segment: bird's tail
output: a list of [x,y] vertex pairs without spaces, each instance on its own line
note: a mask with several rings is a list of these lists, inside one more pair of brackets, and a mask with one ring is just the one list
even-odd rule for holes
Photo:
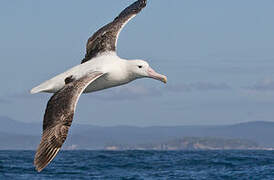
[[47,81],[37,86],[30,90],[30,93],[33,94],[39,93],[42,92],[46,92],[53,93],[55,92],[53,88],[52,83],[49,82],[51,81]]

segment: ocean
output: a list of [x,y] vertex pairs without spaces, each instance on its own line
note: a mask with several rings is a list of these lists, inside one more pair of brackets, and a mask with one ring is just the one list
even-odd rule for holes
[[61,151],[49,166],[44,169],[41,173],[37,173],[33,166],[34,151],[0,151],[0,180],[11,179],[29,180],[58,179],[89,179],[102,180],[107,179],[122,180],[139,180],[143,179],[150,180],[154,179],[161,180],[186,179],[211,179],[215,180],[222,179],[243,179],[250,180],[274,179],[274,151]]

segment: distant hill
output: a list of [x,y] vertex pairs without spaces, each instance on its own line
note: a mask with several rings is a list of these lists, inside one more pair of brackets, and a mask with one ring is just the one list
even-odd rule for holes
[[40,137],[36,136],[27,135],[23,135],[4,133],[0,133],[0,150],[31,150],[36,149],[37,144],[35,143],[39,142]]
[[[78,148],[79,149],[101,149],[110,144],[125,144],[129,145],[153,143],[160,143],[174,140],[175,139],[186,137],[207,137],[228,138],[250,140],[257,143],[261,146],[266,147],[274,147],[274,122],[265,122],[249,122],[232,125],[218,126],[185,126],[163,127],[158,126],[150,127],[116,126],[114,127],[102,127],[98,126],[73,124],[64,147],[68,149]],[[25,123],[13,120],[7,117],[0,117],[1,126],[0,127],[0,149],[36,149],[39,142],[42,129],[42,121],[39,123]]]
[[14,134],[25,135],[36,135],[41,134],[42,125],[42,121],[41,124],[30,123],[26,123],[18,121],[16,121],[8,117],[0,116],[0,124],[1,122],[0,128],[0,132],[10,133]]
[[256,143],[249,140],[235,139],[218,138],[208,137],[183,137],[185,138],[176,139],[169,141],[160,143],[138,144],[134,145],[120,144],[112,144],[109,145],[104,149],[109,150],[233,150],[241,150],[246,149],[244,150],[250,149],[254,150],[255,149],[261,149],[261,147]]

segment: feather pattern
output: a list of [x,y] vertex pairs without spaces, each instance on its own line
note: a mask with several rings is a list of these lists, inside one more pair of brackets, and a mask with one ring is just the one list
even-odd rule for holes
[[86,53],[85,57],[82,61],[81,63],[84,63],[95,57],[100,54],[104,53],[105,52],[111,51],[115,52],[116,50],[117,41],[119,34],[122,29],[127,23],[127,22],[139,13],[146,5],[147,1],[145,0],[138,0],[129,6],[125,9],[110,23],[106,25],[100,29],[89,38],[86,47]]
[[65,141],[67,137],[69,129],[71,125],[73,119],[75,108],[80,96],[86,87],[95,80],[104,74],[100,72],[93,72],[77,80],[71,82],[67,84],[60,90],[54,94],[48,102],[44,117],[43,126],[43,133],[41,141],[36,153],[35,157],[34,164],[39,172],[43,170],[53,159],[57,154]]

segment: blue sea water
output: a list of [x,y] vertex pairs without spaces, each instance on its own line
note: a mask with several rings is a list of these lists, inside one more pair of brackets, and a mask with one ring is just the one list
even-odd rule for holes
[[51,164],[40,173],[36,172],[33,166],[34,151],[0,151],[0,180],[11,179],[24,179],[28,180],[41,179],[93,179],[97,180],[106,179],[122,179],[126,180],[153,179],[161,180],[174,179],[246,179],[274,179],[274,151],[61,151]]

